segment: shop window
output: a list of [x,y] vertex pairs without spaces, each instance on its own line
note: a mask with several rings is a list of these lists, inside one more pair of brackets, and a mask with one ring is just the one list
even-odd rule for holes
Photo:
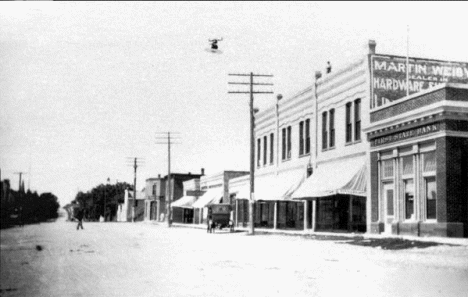
[[402,158],[402,162],[403,170],[402,174],[405,175],[409,174],[413,174],[413,157],[411,154],[410,156],[406,156]]
[[267,148],[268,150],[267,141],[267,136],[264,136],[263,141],[264,142],[263,149],[264,147],[263,154],[263,165],[266,165],[267,163]]
[[383,174],[382,173],[383,178],[392,178],[394,173],[393,164],[393,160],[386,160],[382,162]]
[[430,152],[423,154],[423,172],[435,172],[436,170],[436,156],[434,151],[432,152]]
[[270,135],[270,164],[273,164],[274,162],[274,135],[272,132]]
[[346,123],[345,129],[346,133],[346,143],[351,142],[352,140],[352,131],[351,112],[351,103],[347,103],[346,106],[346,119],[345,117]]
[[394,193],[393,189],[386,189],[387,210],[387,216],[393,216],[394,214]]
[[435,177],[425,178],[425,183],[426,205],[426,215],[427,219],[436,219],[436,199],[437,195],[436,190],[436,181]]
[[328,134],[327,127],[327,112],[323,112],[322,117],[322,149],[327,149]]
[[332,149],[335,145],[335,130],[334,119],[335,109],[331,109],[329,112],[329,122],[330,138],[330,142],[329,144]]
[[305,142],[306,140],[305,149],[305,153],[308,154],[310,153],[310,119],[307,119],[305,122]]
[[409,179],[404,181],[405,201],[405,218],[409,220],[410,219],[414,219],[414,181],[411,179]]
[[359,141],[361,138],[361,99],[357,99],[354,103],[354,111],[355,111],[354,115],[354,119],[355,127],[354,126],[355,132],[355,141]]

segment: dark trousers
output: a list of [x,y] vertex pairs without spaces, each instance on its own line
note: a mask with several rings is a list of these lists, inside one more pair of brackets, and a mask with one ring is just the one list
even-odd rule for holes
[[81,229],[85,229],[83,227],[82,220],[79,220],[78,222],[77,229],[78,231],[81,226]]

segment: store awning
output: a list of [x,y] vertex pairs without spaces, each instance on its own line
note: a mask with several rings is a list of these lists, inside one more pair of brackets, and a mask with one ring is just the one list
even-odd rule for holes
[[170,204],[172,205],[170,206],[172,207],[189,208],[193,208],[193,205],[197,198],[196,196],[184,196]]
[[315,197],[324,197],[339,194],[346,194],[366,197],[366,192],[367,174],[364,157],[360,157],[341,161],[319,165],[314,171],[313,175],[306,180],[304,182],[292,195],[292,199],[301,199]]
[[255,201],[276,201],[291,200],[292,195],[302,184],[306,179],[306,170],[295,170],[295,171],[272,176],[268,177],[260,178],[256,178],[255,183]]
[[216,204],[220,203],[220,202],[223,197],[223,193],[222,188],[219,187],[217,188],[210,189],[194,203],[192,204],[193,208],[203,208],[210,204]]

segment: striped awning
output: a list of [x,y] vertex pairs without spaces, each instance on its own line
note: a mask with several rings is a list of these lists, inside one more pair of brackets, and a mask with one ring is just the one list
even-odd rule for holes
[[210,189],[194,203],[193,204],[193,208],[203,208],[210,204],[215,204],[220,203],[221,199],[223,198],[223,194],[222,187],[218,187],[216,188]]
[[196,196],[184,196],[170,204],[172,205],[170,206],[172,207],[189,208],[193,208],[193,205],[197,198]]
[[292,199],[302,199],[316,197],[325,197],[340,194],[346,194],[366,197],[367,171],[365,164],[365,157],[358,157],[334,162],[321,165],[319,165],[312,175],[292,194]]

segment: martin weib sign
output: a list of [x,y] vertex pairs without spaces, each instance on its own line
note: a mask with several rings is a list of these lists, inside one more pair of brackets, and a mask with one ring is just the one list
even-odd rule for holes
[[416,93],[425,90],[442,83],[468,83],[468,62],[454,62],[433,60],[414,58],[409,58],[409,76],[409,81],[407,86],[406,71],[407,64],[406,57],[376,55],[371,57],[371,73],[372,107],[377,107],[399,99],[407,95],[407,88],[409,88],[409,94]]

